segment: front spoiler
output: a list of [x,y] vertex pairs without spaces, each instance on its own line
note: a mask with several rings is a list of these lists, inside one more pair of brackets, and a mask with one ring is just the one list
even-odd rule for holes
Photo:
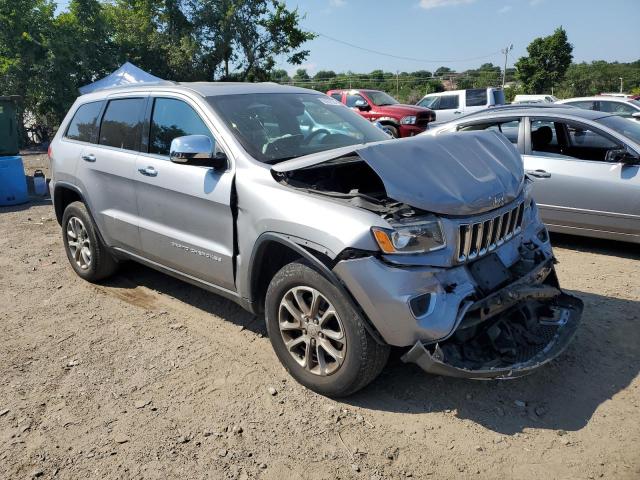
[[563,293],[556,298],[554,303],[560,307],[562,312],[567,312],[566,321],[558,327],[555,333],[548,343],[536,354],[526,361],[502,367],[473,369],[469,369],[447,363],[443,353],[438,344],[433,347],[433,352],[429,351],[422,342],[418,341],[407,353],[402,356],[402,361],[415,363],[428,373],[461,378],[476,379],[508,379],[520,377],[529,374],[552,360],[561,354],[571,342],[579,324],[583,308],[583,302],[576,297]]

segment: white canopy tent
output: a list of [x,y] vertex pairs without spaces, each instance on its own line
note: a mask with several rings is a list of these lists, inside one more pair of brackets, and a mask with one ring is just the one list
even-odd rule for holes
[[128,61],[118,69],[109,75],[93,83],[80,87],[79,90],[82,95],[103,89],[134,84],[169,84],[170,82],[162,79],[150,74],[130,63]]

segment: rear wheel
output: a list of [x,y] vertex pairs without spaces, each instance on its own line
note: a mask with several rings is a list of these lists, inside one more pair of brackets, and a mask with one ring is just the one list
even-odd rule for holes
[[68,259],[75,272],[82,278],[91,282],[96,282],[109,276],[117,270],[117,262],[97,236],[97,230],[84,204],[80,202],[73,202],[66,207],[62,219],[63,240]]
[[389,353],[389,347],[376,342],[366,330],[364,321],[336,287],[322,275],[304,262],[295,262],[285,266],[274,276],[268,288],[265,303],[267,327],[272,346],[282,364],[298,382],[319,393],[330,396],[346,396],[362,388],[375,379],[385,366]]

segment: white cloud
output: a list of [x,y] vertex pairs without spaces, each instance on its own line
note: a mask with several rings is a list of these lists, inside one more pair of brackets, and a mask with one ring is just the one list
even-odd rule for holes
[[440,7],[444,7],[457,5],[468,4],[475,2],[475,0],[420,0],[419,6],[424,9],[431,9]]
[[347,2],[345,1],[347,0],[329,0],[329,3],[330,7],[337,8],[345,6]]
[[499,9],[498,12],[500,14],[504,14],[512,10],[512,6],[510,5],[505,5]]

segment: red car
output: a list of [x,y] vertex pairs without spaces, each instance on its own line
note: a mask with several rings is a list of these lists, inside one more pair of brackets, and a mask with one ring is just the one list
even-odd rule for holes
[[355,109],[364,117],[373,122],[379,122],[384,130],[394,137],[407,137],[416,135],[426,130],[428,123],[435,120],[435,112],[427,108],[418,106],[401,104],[385,92],[374,90],[352,90],[330,90],[326,94],[349,107]]

